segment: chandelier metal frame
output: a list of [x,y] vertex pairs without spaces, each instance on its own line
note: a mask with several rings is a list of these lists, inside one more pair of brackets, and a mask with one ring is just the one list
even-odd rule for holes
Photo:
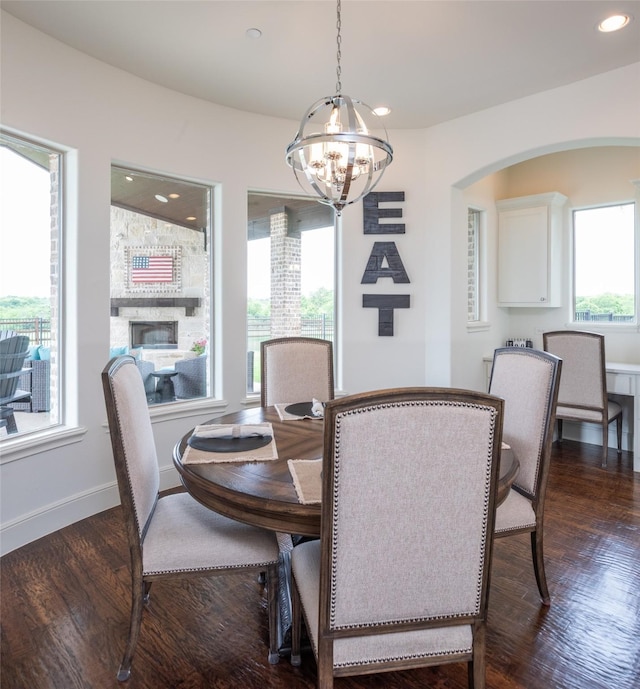
[[[286,162],[292,168],[299,184],[306,192],[317,195],[320,202],[333,206],[339,216],[345,206],[355,203],[372,190],[379,182],[385,169],[393,160],[393,150],[387,140],[387,133],[383,123],[370,107],[361,101],[342,93],[341,74],[341,0],[337,0],[337,42],[336,95],[318,100],[305,113],[295,137],[286,149]],[[373,118],[374,128],[384,131],[384,138],[372,135],[364,118]]]

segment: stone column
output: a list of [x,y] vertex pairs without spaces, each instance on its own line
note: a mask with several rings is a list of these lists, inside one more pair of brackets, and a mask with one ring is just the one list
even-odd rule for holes
[[271,337],[278,337],[300,335],[301,324],[301,234],[299,229],[290,228],[286,208],[270,215],[271,257]]

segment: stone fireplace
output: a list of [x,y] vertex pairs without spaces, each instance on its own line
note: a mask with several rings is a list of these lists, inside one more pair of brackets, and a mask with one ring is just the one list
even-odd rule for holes
[[[149,354],[154,350],[190,351],[195,341],[209,337],[209,256],[202,233],[189,228],[175,225],[127,210],[111,206],[111,250],[110,347],[141,349]],[[133,279],[134,257],[172,257],[172,282],[143,282]]]

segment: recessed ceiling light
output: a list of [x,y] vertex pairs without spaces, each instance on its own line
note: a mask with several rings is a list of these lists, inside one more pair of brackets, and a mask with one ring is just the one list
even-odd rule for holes
[[190,221],[195,221],[196,219],[196,217],[194,216],[189,216],[185,218],[187,219],[185,220]]
[[389,107],[385,106],[381,106],[374,108],[373,111],[376,115],[381,117],[386,116],[390,114],[391,110]]
[[168,203],[168,199],[166,197],[159,194],[156,194],[155,196],[156,200],[157,200],[163,203]]
[[256,28],[250,28],[246,30],[245,34],[247,38],[254,39],[258,39],[262,36],[262,32],[260,29]]
[[129,175],[126,175],[125,178],[126,181],[131,182],[133,181],[133,177]]
[[169,198],[174,199],[176,199],[180,197],[180,194],[176,193],[171,193],[170,195],[169,193]]
[[617,14],[606,18],[598,26],[598,30],[602,32],[613,32],[621,29],[630,23],[630,15]]

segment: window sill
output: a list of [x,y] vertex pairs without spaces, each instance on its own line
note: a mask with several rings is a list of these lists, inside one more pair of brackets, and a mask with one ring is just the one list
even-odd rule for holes
[[491,330],[491,323],[483,321],[475,321],[473,322],[468,322],[466,327],[468,332],[483,332]]
[[640,332],[640,325],[637,323],[629,323],[625,324],[597,321],[585,321],[581,322],[570,322],[565,324],[565,328],[573,330],[584,330],[603,334],[612,332],[621,333],[635,333]]
[[36,454],[49,451],[82,441],[87,429],[83,427],[56,426],[45,430],[9,439],[3,439],[1,444],[2,450],[2,456],[0,460],[0,466]]
[[211,411],[212,413],[219,414],[225,411],[229,403],[225,400],[219,400],[208,397],[209,398],[199,398],[191,400],[184,400],[149,406],[149,411],[152,423],[173,419],[185,418],[200,415],[205,412]]

